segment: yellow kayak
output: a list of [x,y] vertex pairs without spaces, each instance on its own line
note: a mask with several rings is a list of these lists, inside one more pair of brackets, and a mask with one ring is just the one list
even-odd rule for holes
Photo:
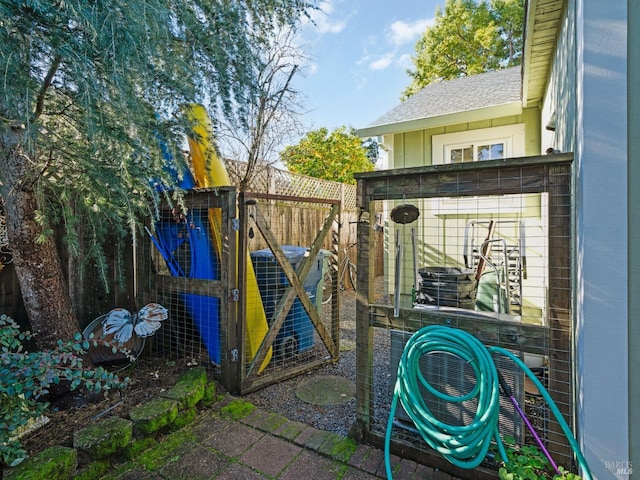
[[[197,104],[191,104],[188,109],[188,114],[195,124],[193,128],[196,138],[188,138],[190,152],[197,186],[205,188],[210,187],[231,186],[231,182],[224,163],[217,154],[212,136],[213,131],[211,121],[204,107]],[[254,269],[248,252],[246,252],[247,257],[246,288],[246,324],[248,355],[250,359],[254,358],[269,328]],[[209,221],[211,228],[214,246],[219,260],[221,256],[221,209],[212,207],[209,211]],[[260,373],[268,364],[272,356],[272,349],[270,348],[259,370]]]

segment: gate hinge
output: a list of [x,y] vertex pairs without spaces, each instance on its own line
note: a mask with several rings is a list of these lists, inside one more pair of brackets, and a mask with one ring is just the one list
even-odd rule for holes
[[239,289],[232,289],[231,292],[231,301],[235,302],[239,301]]
[[235,218],[233,218],[232,221],[232,230],[235,231],[239,231],[240,227],[240,224],[239,219]]
[[233,349],[230,351],[231,357],[231,362],[237,362],[238,360],[238,353],[239,355],[238,349]]

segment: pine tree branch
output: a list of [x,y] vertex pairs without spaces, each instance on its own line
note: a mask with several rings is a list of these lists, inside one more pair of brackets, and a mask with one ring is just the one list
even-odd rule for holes
[[33,122],[37,120],[43,112],[45,96],[55,76],[62,61],[62,57],[60,55],[56,55],[54,58],[41,87],[37,97],[36,106],[31,121]]

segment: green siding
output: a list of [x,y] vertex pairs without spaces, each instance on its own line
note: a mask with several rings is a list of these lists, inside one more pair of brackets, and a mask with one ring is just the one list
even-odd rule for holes
[[471,122],[440,126],[434,128],[397,134],[393,134],[393,152],[389,159],[389,168],[401,168],[428,165],[432,165],[432,136],[438,135],[519,124],[525,123],[525,149],[526,155],[539,155],[541,151],[540,120],[540,110],[536,108],[524,109],[523,114]]
[[525,125],[525,152],[526,156],[540,155],[542,153],[541,144],[541,113],[539,108],[529,108],[524,110],[523,115],[523,122]]
[[427,147],[426,146],[424,131],[417,131],[413,132],[409,132],[405,134],[405,156],[404,163],[406,167],[411,167],[424,165],[425,159],[428,158],[426,154]]

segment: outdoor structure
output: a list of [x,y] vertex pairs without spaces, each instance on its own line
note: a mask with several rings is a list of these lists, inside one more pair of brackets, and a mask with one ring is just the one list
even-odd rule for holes
[[[379,136],[389,152],[389,166],[394,169],[481,160],[497,151],[499,158],[544,155],[547,149],[572,155],[572,233],[570,247],[572,347],[574,351],[571,369],[573,415],[567,420],[574,425],[576,435],[594,476],[601,479],[628,478],[640,461],[640,414],[633,407],[640,391],[640,353],[632,345],[640,330],[637,319],[640,313],[639,280],[638,222],[629,221],[639,215],[640,193],[630,186],[640,184],[638,169],[633,160],[639,141],[639,95],[633,87],[640,79],[637,50],[640,43],[640,5],[626,0],[531,0],[527,2],[523,68],[483,75],[474,81],[470,78],[432,85],[359,132],[362,137]],[[495,209],[497,222],[509,216],[510,207],[486,204],[475,211],[485,215],[487,207]],[[387,293],[394,294],[394,266],[388,265]],[[438,206],[455,208],[455,190]],[[464,245],[457,239],[452,258],[459,262]],[[520,92],[508,89],[509,78],[521,81]],[[529,204],[519,214],[529,218],[535,206]],[[466,100],[442,97],[436,93],[461,94]],[[468,215],[471,205],[462,203],[460,215]],[[396,189],[394,205],[406,203]],[[551,258],[540,266],[542,272],[553,264]],[[388,239],[387,252],[393,252],[393,236]],[[472,103],[484,95],[485,103]],[[400,268],[412,267],[405,259]],[[421,211],[428,205],[416,202]]]
[[[563,154],[408,168],[358,174],[358,203],[363,210],[363,219],[373,218],[380,205],[394,225],[385,278],[392,278],[393,294],[380,296],[375,290],[375,241],[371,241],[372,224],[361,221],[358,233],[357,359],[357,410],[354,434],[378,446],[390,432],[386,423],[399,355],[410,333],[431,325],[451,326],[471,333],[488,346],[499,346],[516,353],[537,372],[565,418],[574,418],[572,375],[574,335],[572,293],[572,154]],[[515,366],[497,357],[501,372],[522,405],[527,391],[527,415],[539,421],[537,427],[558,463],[573,469],[569,443],[558,425]],[[446,355],[429,355],[420,366],[430,383],[450,395],[457,396],[468,393],[473,372],[465,361]],[[392,452],[439,468],[463,479],[470,476],[425,448],[405,414],[396,412],[392,434]],[[454,425],[465,425],[472,420],[478,404],[475,399],[452,404],[424,393],[425,402],[436,419]],[[500,430],[523,444],[527,435],[510,402],[502,402]],[[474,242],[470,224],[483,231],[481,240]],[[381,366],[386,356],[391,366],[391,378]],[[472,219],[486,217],[493,226],[484,226]]]
[[[330,182],[266,167],[255,175],[250,186],[254,190],[238,193],[233,186],[188,189],[181,205],[161,204],[159,220],[150,221],[137,256],[137,284],[141,301],[157,301],[169,308],[169,318],[152,339],[151,346],[155,352],[171,358],[190,358],[194,362],[209,364],[217,377],[228,391],[244,394],[338,360],[339,356],[339,322],[338,267],[346,242],[355,242],[355,186]],[[226,162],[225,168],[234,179],[239,165]]]

